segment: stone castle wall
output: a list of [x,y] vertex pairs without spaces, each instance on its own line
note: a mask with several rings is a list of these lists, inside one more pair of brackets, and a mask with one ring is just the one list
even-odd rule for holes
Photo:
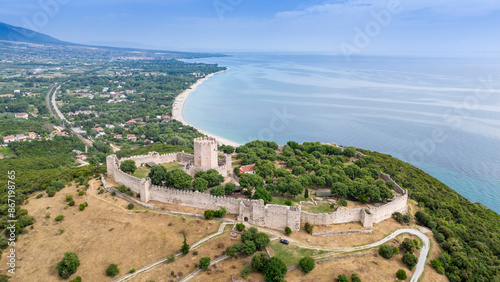
[[[108,177],[113,177],[116,183],[126,186],[136,193],[141,193],[141,201],[146,203],[151,200],[167,203],[216,210],[224,206],[229,213],[238,215],[238,220],[246,221],[255,225],[283,231],[286,226],[297,232],[306,221],[314,225],[325,225],[352,222],[361,222],[365,228],[371,228],[374,224],[391,217],[394,212],[407,213],[408,190],[403,190],[397,183],[395,188],[397,192],[401,191],[402,195],[379,207],[371,208],[339,209],[335,212],[318,214],[301,211],[300,206],[292,207],[281,205],[264,205],[263,200],[238,199],[223,197],[217,197],[195,191],[187,191],[152,185],[150,179],[140,179],[125,173],[119,169],[120,162],[115,155],[107,156],[107,167]],[[130,158],[138,162],[149,162],[162,163],[172,159],[179,160],[190,158],[192,155],[180,153],[161,155],[152,153],[146,156],[138,156]],[[218,166],[220,174],[227,175],[227,166]],[[387,175],[381,174],[382,178],[387,181],[393,180]]]
[[218,167],[218,145],[216,139],[211,137],[202,137],[194,139],[194,165],[204,170],[215,169]]

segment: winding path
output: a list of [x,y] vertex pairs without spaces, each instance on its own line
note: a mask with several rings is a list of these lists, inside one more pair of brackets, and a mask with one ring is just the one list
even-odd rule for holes
[[[146,266],[134,272],[121,277],[112,282],[124,281],[132,277],[137,274],[144,272],[157,266],[168,261],[168,258],[165,258]],[[197,242],[190,247],[190,251],[195,249],[205,242],[209,240],[222,234],[226,226],[230,224],[234,224],[234,222],[222,222],[217,232],[209,236],[208,236]],[[193,272],[180,281],[188,281],[185,279],[190,279],[198,274],[198,270]],[[227,258],[227,256],[223,256],[211,262],[210,266],[211,265],[215,264],[220,261]],[[179,252],[174,255],[178,257],[183,254]]]
[[[413,282],[417,282],[424,270],[427,258],[430,248],[430,241],[428,237],[423,233],[419,230],[415,229],[399,229],[394,232],[386,237],[376,242],[370,244],[359,246],[354,247],[336,248],[329,248],[310,246],[300,244],[296,244],[304,248],[326,250],[326,251],[347,252],[360,251],[369,249],[375,247],[379,246],[393,239],[402,234],[408,233],[419,237],[423,241],[423,245],[421,249],[417,264],[415,267],[415,271],[410,281]],[[181,280],[181,282],[187,281],[199,274],[203,270],[199,269],[191,273]],[[213,265],[227,258],[227,256],[224,256],[212,261],[210,265]]]

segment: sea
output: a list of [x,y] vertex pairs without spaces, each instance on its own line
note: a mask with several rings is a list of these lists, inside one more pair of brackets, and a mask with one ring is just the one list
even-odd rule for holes
[[227,71],[214,76],[202,84],[187,99],[183,112],[186,121],[196,127],[216,135],[241,143],[257,140],[268,140],[283,144],[291,140],[299,142],[334,142],[340,145],[362,148],[392,155],[427,172],[473,202],[479,202],[500,214],[500,60],[484,58],[438,58],[363,56],[347,58],[339,55],[263,53],[237,53],[222,57],[196,59],[189,62],[215,63],[228,67]]

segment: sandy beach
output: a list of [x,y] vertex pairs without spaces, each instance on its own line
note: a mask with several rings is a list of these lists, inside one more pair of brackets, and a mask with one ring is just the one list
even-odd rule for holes
[[191,93],[195,91],[199,85],[200,85],[211,77],[217,74],[224,72],[223,70],[219,72],[210,74],[202,79],[199,79],[195,84],[190,87],[192,88],[187,89],[178,95],[175,100],[172,107],[172,116],[174,120],[180,121],[183,125],[191,126],[195,128],[200,132],[210,137],[216,138],[220,145],[228,145],[236,147],[242,145],[242,144],[236,142],[213,134],[196,127],[188,123],[184,118],[183,114],[183,110],[185,102]]

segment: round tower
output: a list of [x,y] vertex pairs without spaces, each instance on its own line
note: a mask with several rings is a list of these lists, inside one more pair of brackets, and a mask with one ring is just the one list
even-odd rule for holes
[[202,169],[202,170],[217,169],[218,167],[218,152],[217,148],[218,148],[216,139],[211,137],[202,137],[194,139],[194,165]]

